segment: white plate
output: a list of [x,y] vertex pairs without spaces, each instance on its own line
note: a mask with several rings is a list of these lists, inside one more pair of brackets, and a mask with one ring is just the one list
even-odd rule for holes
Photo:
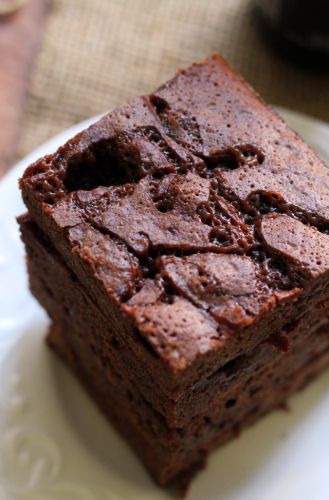
[[[45,346],[43,340],[48,322],[45,314],[28,292],[22,247],[14,217],[24,211],[17,185],[17,179],[27,164],[41,156],[53,151],[66,140],[90,123],[93,119],[73,127],[48,142],[17,165],[0,184],[0,478],[0,500],[140,500],[169,498],[167,494],[154,486],[141,464],[123,441],[118,437],[69,373]],[[289,412],[278,411],[261,420],[258,424],[244,432],[242,436],[212,454],[207,467],[195,480],[189,494],[189,500],[329,500],[329,373],[326,372],[304,391],[291,399]],[[281,110],[288,123],[299,132],[329,164],[329,128],[326,124],[298,114]]]

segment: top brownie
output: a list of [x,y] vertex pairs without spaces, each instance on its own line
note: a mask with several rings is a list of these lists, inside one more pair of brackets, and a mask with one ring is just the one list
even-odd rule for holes
[[162,361],[168,372],[181,376],[194,366],[195,377],[206,376],[234,357],[274,334],[302,315],[306,309],[327,298],[329,288],[329,171],[312,150],[253,91],[218,55],[178,73],[176,77],[150,95],[137,98],[115,110],[75,137],[53,154],[40,159],[26,170],[20,183],[24,199],[33,218],[101,309],[108,312],[127,336],[133,327],[144,346]]

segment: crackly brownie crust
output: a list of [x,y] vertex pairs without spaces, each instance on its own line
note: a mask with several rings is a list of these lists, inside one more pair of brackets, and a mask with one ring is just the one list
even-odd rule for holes
[[216,55],[203,63],[192,65],[151,95],[138,98],[114,111],[70,141],[53,155],[40,160],[26,170],[21,181],[23,195],[33,217],[99,305],[108,310],[128,332],[134,326],[164,364],[176,387],[178,379],[195,383],[192,373],[206,375],[284,326],[310,300],[315,301],[328,293],[329,270],[328,201],[329,172],[319,159],[247,85]]

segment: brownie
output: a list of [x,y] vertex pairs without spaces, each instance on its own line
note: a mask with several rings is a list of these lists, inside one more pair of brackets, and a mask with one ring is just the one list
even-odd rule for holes
[[[329,292],[329,171],[319,158],[231,68],[216,55],[183,71],[152,94],[137,98],[113,111],[63,145],[58,151],[35,162],[25,172],[19,184],[30,215],[19,218],[27,249],[31,289],[53,320],[50,342],[84,382],[100,406],[137,450],[158,482],[163,485],[203,461],[209,450],[233,436],[240,429],[284,400],[329,362],[327,329]],[[117,412],[106,402],[113,397],[121,411]],[[113,396],[120,386],[120,396]]]

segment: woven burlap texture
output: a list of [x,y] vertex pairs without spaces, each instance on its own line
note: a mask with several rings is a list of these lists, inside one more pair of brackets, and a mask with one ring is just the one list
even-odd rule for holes
[[214,52],[220,52],[255,88],[267,101],[297,110],[329,121],[329,75],[309,73],[288,63],[270,49],[263,41],[257,30],[248,0],[53,0],[50,11],[42,47],[34,72],[20,147],[20,156],[25,154],[59,131],[83,119],[105,111],[132,96],[150,91],[174,74],[177,68],[185,66]]

